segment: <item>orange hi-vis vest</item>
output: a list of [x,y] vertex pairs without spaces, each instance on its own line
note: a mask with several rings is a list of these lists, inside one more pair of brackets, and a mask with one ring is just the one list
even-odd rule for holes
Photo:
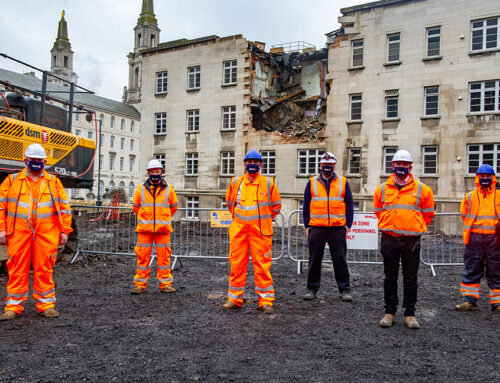
[[173,231],[171,223],[171,219],[177,210],[178,201],[175,191],[171,185],[166,185],[163,180],[162,183],[154,189],[142,184],[139,185],[134,195],[133,202],[133,209],[137,216],[137,221],[136,232],[161,233],[169,233]]
[[311,193],[310,212],[310,226],[324,226],[328,227],[335,226],[346,226],[346,208],[344,200],[346,185],[346,178],[341,176],[337,176],[331,181],[329,194],[320,179],[320,175],[310,178]]
[[242,197],[242,182],[250,182],[246,176],[242,176],[237,179],[233,177],[226,194],[226,202],[235,222],[259,227],[261,235],[273,235],[273,230],[272,219],[281,211],[281,198],[273,178],[263,176],[259,174],[252,184],[256,184],[255,190],[256,194],[255,196],[246,195],[245,190]]
[[394,183],[394,175],[390,176],[386,183],[379,185],[374,194],[374,211],[378,218],[378,226],[380,231],[385,232],[394,236],[419,236],[426,232],[427,226],[435,215],[433,193],[429,187],[421,182],[414,180],[412,175],[410,174],[409,182],[400,189]]
[[500,191],[496,189],[497,178],[493,176],[493,181],[491,186],[486,190],[479,185],[479,176],[476,176],[476,185],[477,189],[471,192],[467,193],[462,201],[460,209],[464,223],[463,236],[464,244],[468,245],[471,232],[483,234],[495,234],[496,227],[499,223],[500,217]]
[[[28,184],[26,168],[19,173],[10,174],[5,182],[10,182],[10,186],[7,190],[3,189],[0,193],[0,231],[6,231],[6,235],[11,235],[14,231],[16,225],[19,220],[26,222],[34,233],[41,224],[49,222],[54,224],[59,228],[61,232],[68,234],[72,232],[71,225],[72,218],[69,203],[60,180],[55,176],[51,175],[44,170],[40,185],[37,198],[34,198],[33,194]],[[36,222],[34,228],[32,222]]]

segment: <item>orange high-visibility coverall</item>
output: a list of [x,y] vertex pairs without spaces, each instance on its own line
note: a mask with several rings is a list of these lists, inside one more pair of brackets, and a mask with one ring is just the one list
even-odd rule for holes
[[242,298],[245,290],[250,250],[252,258],[255,282],[255,290],[259,297],[259,307],[266,305],[271,305],[274,300],[274,289],[270,269],[272,261],[272,236],[273,232],[272,219],[281,211],[281,199],[279,191],[272,178],[268,178],[260,175],[251,183],[246,174],[238,179],[232,179],[226,194],[226,201],[229,210],[233,215],[233,221],[229,227],[230,248],[229,259],[231,266],[231,270],[229,278],[228,299],[240,307],[244,303]]
[[172,285],[173,278],[172,278],[170,261],[171,257],[170,238],[170,233],[173,231],[171,223],[171,219],[177,210],[178,201],[174,188],[163,180],[155,188],[148,179],[142,186],[141,183],[134,194],[133,203],[133,209],[137,216],[137,222],[136,231],[138,234],[138,240],[135,249],[137,257],[136,273],[134,279],[134,285],[146,288],[147,286],[150,274],[150,264],[152,247],[154,241],[157,257],[157,278],[160,283],[158,288],[162,289],[168,285]]
[[9,175],[0,186],[0,231],[6,231],[8,260],[9,280],[7,285],[6,310],[10,310],[20,314],[23,310],[23,304],[28,298],[30,265],[32,264],[34,272],[33,295],[36,303],[37,311],[41,312],[54,307],[56,301],[55,288],[52,277],[61,232],[71,234],[71,212],[67,196],[61,183],[58,178],[43,171],[40,177],[35,181],[28,177],[25,169],[19,173]]

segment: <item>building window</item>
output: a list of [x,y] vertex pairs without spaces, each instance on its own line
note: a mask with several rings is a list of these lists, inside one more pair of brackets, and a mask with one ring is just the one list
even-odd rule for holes
[[302,225],[304,224],[303,219],[303,212],[302,214],[303,208],[303,200],[298,200],[297,203],[297,210],[301,210],[300,211],[297,215],[297,225]]
[[115,155],[110,155],[109,162],[109,170],[112,171],[114,170],[114,167]]
[[71,198],[73,199],[78,197],[78,189],[76,188],[72,188],[71,191]]
[[473,144],[467,146],[467,159],[468,161],[467,166],[469,174],[474,174],[479,166],[483,164],[489,164],[494,168],[496,173],[500,172],[500,144]]
[[129,157],[129,172],[134,172],[135,158],[133,157]]
[[351,174],[360,174],[361,160],[361,148],[351,148],[349,149],[349,153],[348,172]]
[[397,152],[398,148],[396,147],[384,147],[384,172],[385,174],[389,174],[393,173],[392,164],[392,159],[395,153]]
[[88,136],[88,139],[93,139],[93,131],[88,131],[88,135],[87,133]]
[[166,93],[167,91],[167,71],[163,71],[165,72],[160,72],[156,73],[156,92],[157,94]]
[[120,169],[120,172],[123,172],[124,170],[124,157],[120,157],[119,165]]
[[187,153],[186,156],[186,175],[198,175],[198,153]]
[[104,139],[105,139],[104,133],[101,133],[100,138],[100,144],[98,144],[102,147],[104,143]]
[[223,210],[227,210],[228,208],[228,206],[224,198],[223,200],[222,198],[220,208]]
[[261,174],[266,175],[275,175],[275,170],[276,156],[275,151],[261,151],[260,153],[263,159],[262,167],[261,170]]
[[104,126],[104,114],[100,114],[99,119],[99,124],[101,128]]
[[76,120],[78,123],[79,119],[79,113],[76,112],[74,115],[75,122]]
[[81,130],[79,129],[75,129],[75,135],[80,136],[81,132]]
[[427,46],[426,53],[428,58],[440,56],[440,44],[441,26],[427,28],[426,33],[426,48]]
[[350,117],[351,121],[354,121],[361,120],[362,114],[362,95],[360,94],[353,94],[349,96],[350,98]]
[[424,103],[425,107],[424,116],[437,116],[439,112],[439,86],[433,86],[429,87],[424,87],[424,99],[425,97]]
[[234,175],[234,152],[221,152],[221,175]]
[[111,180],[109,183],[109,190],[112,191],[115,189],[115,185],[114,181]]
[[200,77],[201,79],[200,70],[200,66],[191,66],[193,67],[188,67],[188,90],[200,89]]
[[130,151],[132,152],[134,151],[135,141],[136,140],[132,139],[130,141]]
[[199,130],[199,109],[196,109],[192,110],[186,110],[187,128],[187,132],[198,132]]
[[125,138],[123,137],[121,137],[120,142],[120,149],[123,150],[125,149]]
[[191,219],[197,219],[199,216],[199,197],[187,197],[186,200],[186,209],[187,207],[186,214],[186,218]]
[[98,196],[101,196],[102,197],[104,189],[104,181],[100,180],[102,181],[99,181],[98,188]]
[[388,34],[387,37],[387,63],[396,63],[400,61],[400,33],[395,33],[393,34]]
[[500,79],[495,81],[488,81],[473,83],[469,83],[469,109],[470,113],[500,112]]
[[437,175],[438,163],[438,146],[423,146],[423,174],[433,175]]
[[223,64],[223,85],[233,85],[237,83],[237,60],[231,60],[229,61],[224,61]]
[[386,90],[385,93],[386,113],[386,117],[387,119],[394,118],[398,118],[399,93],[397,89],[395,90]]
[[124,192],[125,190],[125,184],[122,180],[119,184],[119,189],[123,190]]
[[298,150],[298,175],[311,175],[319,173],[319,162],[321,157],[325,152],[325,150],[319,149],[314,149],[310,150]]
[[114,148],[115,141],[115,137],[116,136],[112,135],[110,137],[110,148]]
[[236,106],[226,106],[222,107],[222,130],[234,130],[236,127]]
[[166,111],[161,113],[156,113],[155,116],[155,134],[166,134],[167,115]]
[[134,121],[131,121],[130,124],[130,132],[133,133],[135,128],[135,126]]
[[356,40],[352,41],[352,55],[351,66],[354,67],[359,67],[363,66],[364,43],[364,42],[363,38],[358,40]]
[[123,131],[125,130],[125,120],[123,119],[121,119],[120,130]]
[[166,162],[165,159],[165,154],[155,154],[154,157],[154,159],[157,159],[162,165],[163,169],[165,169]]
[[471,51],[487,50],[491,50],[499,48],[499,28],[498,28],[500,17],[493,17],[493,18],[471,21]]
[[113,115],[110,120],[110,128],[113,129],[114,129],[114,127],[115,119]]
[[104,155],[101,154],[99,157],[99,169],[102,170],[103,170]]
[[128,194],[129,198],[131,198],[132,199],[134,195],[135,190],[133,189],[135,189],[134,184],[133,182],[130,182],[128,188]]

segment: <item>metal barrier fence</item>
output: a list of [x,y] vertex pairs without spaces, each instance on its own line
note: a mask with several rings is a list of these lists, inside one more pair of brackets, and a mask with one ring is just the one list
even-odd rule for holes
[[[72,260],[73,263],[79,255],[92,254],[134,255],[134,249],[137,237],[135,232],[136,222],[136,216],[131,208],[123,207],[116,207],[72,206],[73,216],[77,227],[79,240],[76,253]],[[197,208],[193,209],[185,208],[179,208],[172,221],[171,245],[173,261],[172,268],[179,258],[227,259],[229,251],[228,228],[216,228],[210,226],[210,211],[221,209]],[[285,253],[285,222],[282,213],[274,219],[273,252],[273,261],[282,258]]]
[[[302,210],[295,210],[290,215],[288,219],[288,248],[287,246],[289,256],[293,261],[297,262],[297,273],[300,274],[302,270],[303,263],[308,262],[309,256],[308,243],[306,238],[305,229],[301,221]],[[378,250],[360,250],[348,249],[347,254],[347,261],[350,263],[359,263],[382,264],[382,259]],[[332,263],[329,253],[324,255],[326,255],[323,259],[323,263]]]

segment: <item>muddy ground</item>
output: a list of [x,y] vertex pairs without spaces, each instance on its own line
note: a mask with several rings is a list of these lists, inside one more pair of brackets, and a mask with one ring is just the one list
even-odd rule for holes
[[[135,261],[132,257],[99,256],[69,264],[56,264],[58,319],[46,319],[37,315],[31,296],[22,317],[0,324],[0,382],[168,382],[261,382],[265,381],[294,382],[385,382],[394,381],[417,382],[498,380],[498,361],[500,314],[491,314],[484,294],[478,312],[462,313],[452,310],[457,301],[461,267],[438,267],[438,277],[432,277],[428,267],[422,266],[419,273],[420,295],[417,316],[421,324],[421,330],[410,330],[404,327],[401,311],[393,328],[383,329],[377,325],[383,313],[382,294],[382,265],[350,265],[355,302],[347,303],[339,301],[330,266],[324,268],[320,300],[305,303],[300,297],[304,293],[305,275],[296,275],[296,264],[286,258],[276,262],[272,269],[277,295],[275,315],[265,315],[257,310],[256,293],[250,292],[246,304],[240,312],[220,312],[217,307],[224,301],[229,266],[227,261],[186,259],[174,271],[174,284],[179,292],[169,295],[160,294],[154,282],[149,286],[147,294],[130,296]],[[2,274],[0,298],[4,300],[7,277]]]

